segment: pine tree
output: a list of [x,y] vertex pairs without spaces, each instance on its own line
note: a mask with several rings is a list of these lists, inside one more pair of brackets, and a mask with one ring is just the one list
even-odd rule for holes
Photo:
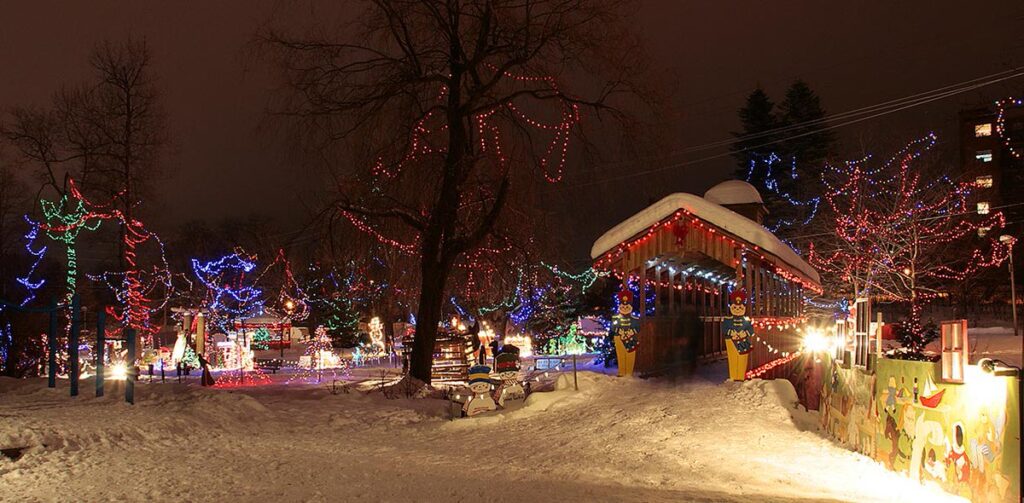
[[775,146],[769,143],[775,139],[775,134],[763,134],[779,127],[779,119],[774,111],[774,104],[768,95],[760,88],[756,88],[747,98],[745,106],[737,111],[743,131],[732,133],[737,140],[732,147],[733,157],[737,160],[736,178],[743,180],[747,180],[758,187],[763,186],[764,180],[760,179],[748,180],[752,161],[764,158],[774,151]]
[[265,350],[269,349],[269,344],[271,337],[269,331],[264,327],[260,327],[254,332],[251,342],[252,349],[257,350]]
[[358,343],[358,313],[354,308],[352,301],[339,292],[335,292],[325,304],[327,311],[324,324],[332,344],[335,348],[352,347]]
[[187,345],[186,346],[181,362],[185,366],[197,369],[200,367],[200,362],[197,354],[191,346]]
[[798,176],[798,196],[811,192],[819,185],[821,164],[835,149],[836,137],[823,121],[826,113],[817,94],[803,80],[797,80],[786,91],[784,100],[780,105],[780,121],[782,127],[793,128],[785,130],[785,138],[776,149],[782,158],[795,160]]

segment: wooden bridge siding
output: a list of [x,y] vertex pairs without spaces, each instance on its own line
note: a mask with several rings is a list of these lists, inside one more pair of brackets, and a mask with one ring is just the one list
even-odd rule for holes
[[[729,316],[727,295],[721,286],[713,285],[721,292],[717,295],[706,294],[703,287],[713,287],[703,278],[685,277],[679,272],[672,274],[667,268],[660,265],[663,259],[673,255],[680,256],[688,252],[697,252],[730,267],[735,267],[739,260],[741,250],[725,239],[721,233],[707,233],[700,229],[690,228],[682,247],[676,245],[676,237],[668,227],[660,227],[650,238],[631,251],[626,251],[613,267],[625,274],[638,276],[645,285],[649,281],[655,281],[655,317],[675,318],[684,303],[691,303],[697,307],[699,316],[706,317],[702,352],[704,357],[716,357],[725,353],[724,340],[721,334],[721,316]],[[771,258],[763,261],[759,256],[747,255],[746,269],[741,286],[748,292],[748,315],[754,318],[789,316],[799,316],[803,313],[802,298],[802,286],[777,277],[768,271],[776,261]],[[642,323],[642,343],[637,358],[637,369],[649,368],[656,364],[658,355],[675,350],[671,335],[661,336],[657,332],[672,331],[672,321]],[[767,332],[759,328],[756,333],[764,341],[781,351],[795,351],[798,345],[797,337],[784,335],[779,330]],[[781,356],[769,352],[766,346],[755,341],[750,367],[754,368]],[[640,318],[646,318],[646,295],[640,295]],[[646,262],[651,259],[657,259],[659,265],[649,268]],[[778,367],[772,373],[786,373],[787,365]],[[663,285],[682,285],[681,289]]]

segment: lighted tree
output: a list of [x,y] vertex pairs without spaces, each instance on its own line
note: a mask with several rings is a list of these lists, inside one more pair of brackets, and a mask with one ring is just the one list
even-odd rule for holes
[[255,350],[265,350],[269,349],[269,343],[271,339],[271,336],[267,328],[261,326],[254,331],[251,342],[251,347]]
[[920,353],[927,341],[927,332],[921,322],[921,307],[953,284],[985,268],[999,265],[1007,259],[1013,243],[1004,243],[997,239],[1005,222],[1002,214],[995,211],[985,212],[970,203],[974,185],[956,181],[939,172],[922,157],[936,142],[934,134],[914,142],[880,165],[867,159],[833,168],[825,196],[834,224],[834,234],[811,250],[810,260],[818,269],[835,274],[848,285],[851,294],[909,303],[910,311],[905,328],[905,346],[910,353]]
[[249,318],[262,312],[264,303],[262,290],[252,284],[256,278],[251,273],[255,270],[257,257],[247,254],[244,250],[238,249],[233,253],[214,260],[205,262],[195,259],[191,261],[194,274],[207,290],[205,305],[210,314],[210,321],[218,324],[225,330],[231,329],[233,321]]
[[331,338],[324,326],[320,325],[315,330],[313,336],[307,345],[303,356],[308,357],[310,362],[310,366],[302,369],[299,373],[292,377],[288,382],[299,380],[310,380],[314,375],[319,383],[323,377],[323,369],[328,368],[333,379],[339,377],[336,370],[340,365],[343,375],[347,374],[347,366],[333,353]]
[[374,296],[375,291],[367,285],[368,281],[353,268],[346,270],[338,268],[323,269],[316,263],[310,265],[303,278],[303,290],[308,297],[311,308],[311,319],[324,326],[335,348],[349,348],[355,346],[358,341],[359,312],[357,302]]
[[[416,332],[409,375],[429,384],[434,343],[452,267],[464,254],[487,244],[503,224],[503,211],[513,191],[530,189],[531,171],[540,171],[548,181],[559,182],[566,166],[570,136],[576,133],[583,109],[606,110],[608,97],[633,89],[630,82],[642,65],[634,36],[627,30],[630,4],[615,0],[557,0],[432,2],[399,0],[367,3],[356,24],[364,29],[339,31],[345,40],[270,32],[264,38],[279,54],[288,84],[295,92],[286,110],[330,140],[358,136],[360,145],[374,144],[373,161],[362,170],[336,172],[342,194],[335,207],[353,226],[419,259],[420,280]],[[583,98],[567,91],[551,76],[590,72],[594,98]],[[407,232],[395,234],[395,221],[406,226]],[[398,138],[389,135],[396,128],[410,132]]]

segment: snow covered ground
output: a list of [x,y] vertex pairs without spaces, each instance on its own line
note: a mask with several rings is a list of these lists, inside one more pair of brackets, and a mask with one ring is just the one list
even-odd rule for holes
[[44,380],[0,380],[0,448],[29,447],[17,462],[0,457],[0,501],[600,501],[956,501],[938,489],[925,488],[825,439],[816,432],[816,416],[794,409],[795,394],[786,382],[723,383],[724,368],[717,364],[690,381],[619,379],[596,372],[581,372],[578,393],[564,377],[558,391],[532,394],[525,406],[487,416],[449,421],[445,401],[434,399],[388,399],[378,392],[330,393],[325,385],[282,385],[232,389],[204,389],[191,384],[138,384],[136,406],[125,405],[114,388],[102,399],[92,398],[91,383],[83,384],[83,396],[70,400],[64,382],[55,390],[46,389]]
[[[968,328],[970,359],[970,363],[975,363],[982,358],[989,358],[1003,361],[1009,364],[1020,367],[1022,363],[1022,336],[1014,336],[1012,327],[996,327]],[[927,351],[936,355],[941,354],[941,342],[937,340],[928,345]],[[900,345],[895,341],[886,341],[885,348],[894,348]]]
[[968,330],[972,363],[984,357],[1000,360],[1019,367],[1022,365],[1022,336],[1014,336],[1012,326],[1004,327],[972,328]]

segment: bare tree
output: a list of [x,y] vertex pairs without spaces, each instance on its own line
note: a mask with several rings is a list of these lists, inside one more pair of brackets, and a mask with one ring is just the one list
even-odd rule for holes
[[[152,73],[151,56],[145,41],[129,40],[122,42],[105,41],[94,47],[89,60],[95,75],[94,82],[64,86],[55,94],[51,108],[19,107],[12,109],[0,131],[14,146],[24,164],[34,167],[41,184],[39,194],[49,189],[59,196],[67,196],[71,179],[94,201],[108,202],[125,216],[124,222],[132,222],[136,217],[136,207],[158,173],[166,135],[165,119]],[[118,259],[123,269],[125,265],[125,242],[126,225],[121,223],[118,244]]]
[[[511,217],[502,210],[532,187],[530,173],[539,171],[552,183],[561,179],[571,136],[579,134],[581,115],[622,117],[610,100],[631,93],[644,63],[629,25],[632,2],[612,0],[371,0],[351,24],[340,29],[313,29],[299,35],[288,29],[269,30],[260,39],[276,53],[291,92],[281,111],[299,120],[305,137],[324,140],[315,147],[324,148],[355,139],[376,159],[365,167],[334,170],[340,196],[334,206],[350,223],[419,258],[420,277],[417,328],[410,366],[411,376],[429,384],[435,337],[450,274],[457,261],[472,249],[492,247],[495,234]],[[580,78],[572,93],[558,81]],[[383,235],[397,223],[405,226],[405,233]]]
[[30,207],[29,199],[26,195],[26,184],[16,176],[14,171],[9,165],[5,164],[5,159],[0,156],[0,299],[13,300],[9,291],[13,283],[14,275],[13,265],[19,262],[13,258],[18,252],[18,244],[22,242],[20,234],[24,233],[24,224],[20,216]]
[[[915,337],[922,335],[921,308],[936,297],[947,295],[952,286],[1008,259],[1013,243],[1003,243],[998,239],[999,231],[1005,224],[1005,217],[997,211],[980,211],[970,204],[973,185],[951,179],[925,155],[936,141],[933,135],[910,144],[887,161],[880,164],[863,161],[846,164],[836,170],[835,179],[828,185],[825,196],[834,225],[832,237],[823,241],[827,244],[811,251],[810,260],[818,269],[835,274],[850,285],[854,294],[908,303],[911,308],[906,330]],[[910,347],[910,351],[919,353],[924,347]]]

